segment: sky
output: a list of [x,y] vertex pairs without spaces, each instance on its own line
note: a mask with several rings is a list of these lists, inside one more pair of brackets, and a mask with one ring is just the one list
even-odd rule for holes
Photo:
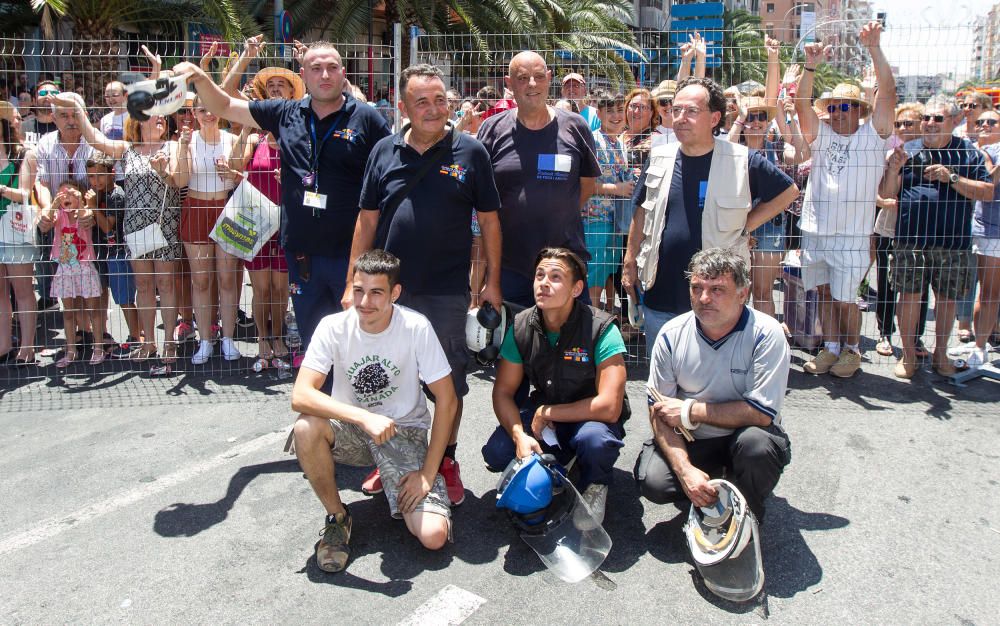
[[900,75],[927,74],[936,74],[940,72],[954,72],[956,79],[961,80],[969,73],[972,56],[972,34],[971,25],[975,17],[985,15],[998,0],[939,0],[935,3],[924,0],[874,0],[873,12],[887,12],[887,29],[883,36],[883,47],[891,65],[899,67]]

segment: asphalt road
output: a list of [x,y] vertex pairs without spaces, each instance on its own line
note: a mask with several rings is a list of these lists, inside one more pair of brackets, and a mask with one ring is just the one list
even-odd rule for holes
[[[426,553],[389,514],[383,497],[364,497],[358,487],[367,470],[338,470],[342,491],[354,514],[353,558],[346,572],[332,575],[319,571],[312,556],[323,514],[295,460],[280,451],[291,422],[287,379],[229,377],[218,383],[192,376],[150,381],[130,376],[26,382],[0,392],[0,622],[10,624],[61,623],[459,623],[479,624],[680,623],[998,623],[1000,566],[1000,385],[981,380],[958,390],[925,370],[909,383],[892,379],[888,364],[870,365],[852,381],[803,375],[797,353],[783,419],[792,439],[793,459],[769,503],[763,533],[765,596],[745,606],[718,600],[699,583],[682,541],[680,509],[639,500],[630,471],[649,426],[640,413],[631,421],[604,523],[615,544],[599,575],[572,586],[554,579],[494,507],[496,476],[483,470],[479,449],[494,427],[487,380],[473,376],[458,450],[468,497],[454,513],[454,543],[438,553]],[[640,375],[628,385],[633,408],[644,405]]]

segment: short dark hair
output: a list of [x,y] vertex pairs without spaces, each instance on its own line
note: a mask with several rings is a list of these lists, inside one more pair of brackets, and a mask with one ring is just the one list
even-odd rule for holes
[[33,95],[36,99],[38,97],[38,93],[44,85],[50,85],[55,88],[59,89],[58,85],[54,81],[50,80],[43,80],[35,85]]
[[544,260],[549,259],[553,259],[564,262],[569,268],[574,282],[579,281],[586,281],[587,277],[586,265],[576,253],[568,249],[559,247],[546,247],[539,252],[534,263],[535,269]]
[[102,153],[95,153],[86,161],[86,167],[91,168],[98,167],[102,168],[107,172],[112,172],[115,166],[115,161],[109,156]]
[[614,94],[605,89],[598,89],[591,93],[590,98],[596,108],[601,109],[619,105],[624,106],[625,98],[624,94],[620,93]]
[[438,77],[444,84],[444,76],[440,69],[430,64],[423,63],[409,66],[401,72],[399,82],[399,91],[401,98],[405,91],[409,79],[415,76],[428,77]]
[[747,287],[750,282],[749,269],[745,259],[731,250],[723,248],[709,248],[697,252],[692,258],[685,273],[688,280],[696,276],[700,278],[715,279],[725,275],[731,275],[737,288]]
[[359,272],[370,275],[385,275],[388,280],[390,288],[398,284],[400,271],[400,262],[398,258],[392,254],[381,249],[373,249],[362,254],[355,263],[355,273]]
[[689,76],[678,83],[676,88],[675,97],[683,89],[688,86],[694,85],[703,87],[708,93],[708,106],[710,112],[720,112],[720,120],[713,129],[713,134],[719,134],[725,124],[726,110],[726,97],[720,85],[713,80],[708,78]]

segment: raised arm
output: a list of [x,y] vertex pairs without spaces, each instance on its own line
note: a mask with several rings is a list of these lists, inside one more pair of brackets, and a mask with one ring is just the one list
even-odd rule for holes
[[106,154],[116,160],[120,159],[131,144],[125,141],[108,139],[100,130],[94,127],[87,116],[85,108],[75,99],[63,94],[53,96],[49,96],[51,104],[55,104],[59,109],[72,112],[80,126],[82,136],[86,142],[94,148]]
[[704,78],[706,73],[706,69],[707,49],[705,40],[696,30],[692,38],[695,49],[695,61],[694,76],[700,78]]
[[[768,107],[777,108],[777,100],[780,88],[779,78],[780,72],[780,42],[770,37],[765,36],[765,45],[768,61],[765,89],[765,102]],[[779,114],[783,112],[778,111]]]
[[186,74],[188,82],[195,86],[199,95],[199,99],[209,111],[221,118],[255,128],[260,128],[250,113],[248,102],[239,98],[235,98],[226,93],[199,67],[189,62],[183,62],[174,67],[175,74]]
[[259,34],[246,40],[244,49],[240,55],[236,62],[221,82],[221,87],[223,91],[233,98],[246,99],[239,90],[240,79],[246,71],[251,61],[258,56],[263,46],[263,34]]
[[882,24],[877,21],[873,21],[862,28],[859,37],[861,43],[868,51],[871,56],[877,82],[877,93],[871,119],[874,127],[881,137],[886,138],[892,134],[897,96],[895,80],[892,74],[891,68],[880,46],[880,37],[882,30]]
[[815,71],[818,65],[832,50],[830,46],[825,46],[821,43],[811,43],[804,46],[806,58],[796,92],[796,112],[798,116],[800,130],[806,144],[811,145],[818,134],[820,121],[812,107],[813,84]]

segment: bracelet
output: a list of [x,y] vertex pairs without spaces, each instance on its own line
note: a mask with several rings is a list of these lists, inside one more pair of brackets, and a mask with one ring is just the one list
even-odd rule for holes
[[745,123],[742,121],[738,119],[734,121],[734,125],[745,126]]
[[815,68],[810,68],[803,66],[803,70],[809,72],[814,72],[815,70]]
[[685,400],[681,408],[681,424],[689,431],[696,430],[701,424],[692,424],[690,417],[691,408],[696,401],[692,398],[690,398]]

